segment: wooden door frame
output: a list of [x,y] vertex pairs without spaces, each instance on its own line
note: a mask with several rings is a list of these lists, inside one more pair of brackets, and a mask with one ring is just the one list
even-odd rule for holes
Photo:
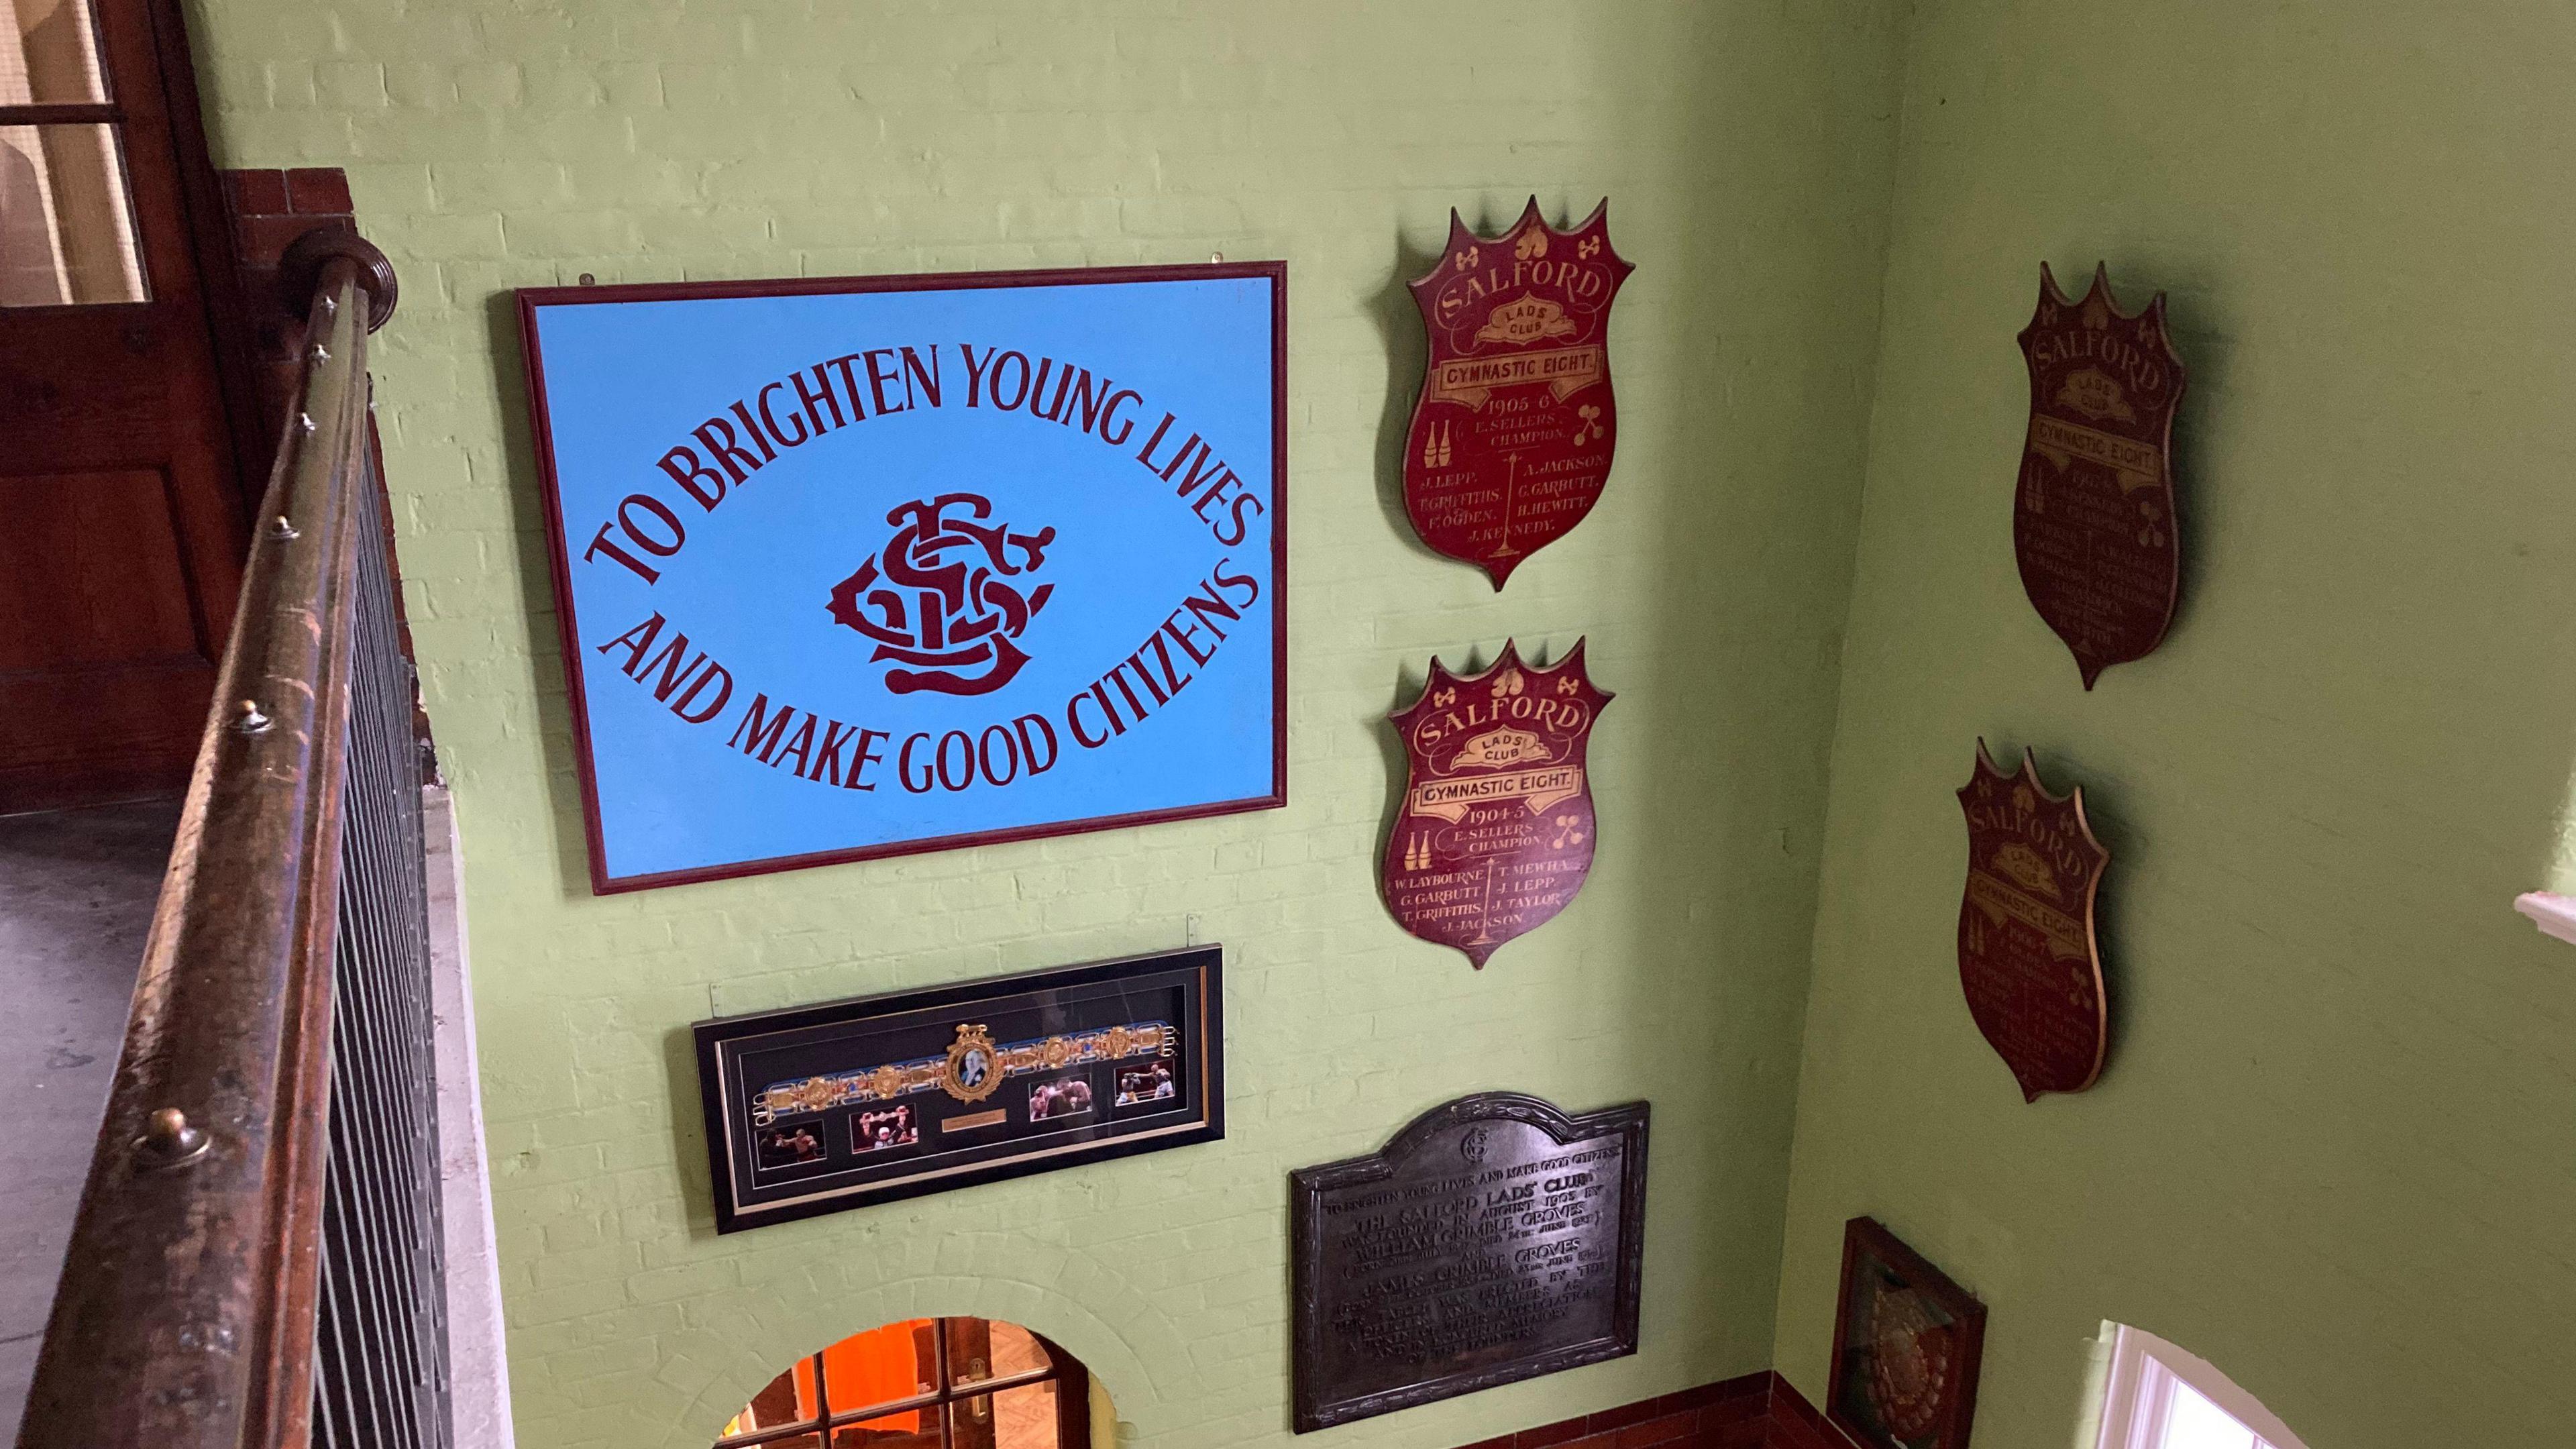
[[142,5],[148,20],[176,169],[188,246],[196,264],[226,428],[226,455],[244,520],[252,518],[266,485],[266,461],[274,455],[275,439],[266,436],[283,428],[283,419],[262,418],[257,385],[255,308],[272,302],[243,295],[242,270],[220,177],[212,158],[182,0],[132,0]]
[[[195,299],[173,298],[165,317],[201,326],[212,379],[202,421],[201,464],[212,475],[208,506],[223,510],[244,554],[292,410],[278,384],[293,385],[313,276],[285,240],[273,238],[275,217],[245,217],[234,183],[260,173],[224,173],[215,166],[184,0],[71,0],[89,6],[104,64],[151,71],[112,93],[127,126],[140,122],[139,112],[158,106],[156,145],[166,142],[169,174],[159,186],[175,215],[158,220],[166,236],[135,236],[148,278],[156,245],[166,262],[183,260],[194,269]],[[392,313],[395,279],[381,255],[357,239],[341,172],[330,169],[271,174],[296,180],[290,191],[303,242],[314,232],[345,233],[369,260],[372,331]],[[406,610],[403,605],[390,502],[385,500],[382,545],[396,582],[395,619],[404,659],[414,658]],[[211,664],[219,661],[234,620],[229,605],[201,611],[191,601]],[[425,776],[436,779],[436,757],[415,680],[413,719]],[[368,446],[380,498],[384,491],[381,445],[370,420]],[[133,137],[123,148],[128,187],[135,187]],[[316,211],[304,191],[317,184],[332,211]],[[198,559],[184,563],[192,595],[201,586]],[[254,239],[242,227],[268,222]],[[89,792],[75,788],[58,799],[74,800]],[[54,808],[29,800],[24,808]]]

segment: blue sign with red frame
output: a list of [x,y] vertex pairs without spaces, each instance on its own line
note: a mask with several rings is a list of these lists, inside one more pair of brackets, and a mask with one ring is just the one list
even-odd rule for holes
[[596,892],[602,892],[1284,805],[1284,262],[826,280],[523,289],[518,299]]

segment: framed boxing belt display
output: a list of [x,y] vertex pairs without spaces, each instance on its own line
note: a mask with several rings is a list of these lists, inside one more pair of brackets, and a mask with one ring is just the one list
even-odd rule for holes
[[1210,946],[700,1022],[694,1029],[718,1230],[732,1231],[1117,1157],[1223,1138],[1221,947]]

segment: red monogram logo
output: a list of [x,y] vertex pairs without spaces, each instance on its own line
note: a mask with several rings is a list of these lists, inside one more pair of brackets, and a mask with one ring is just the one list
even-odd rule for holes
[[[1057,532],[1051,525],[1031,534],[1012,532],[1007,524],[982,522],[993,514],[991,500],[976,494],[952,493],[898,505],[886,517],[898,529],[878,553],[832,590],[828,606],[832,620],[877,641],[870,662],[896,661],[885,677],[887,690],[899,695],[928,690],[958,695],[979,695],[1002,689],[1030,658],[1014,642],[1049,599],[1051,583],[1027,591],[1011,581],[1040,569]],[[963,508],[965,516],[948,517],[951,508]]]

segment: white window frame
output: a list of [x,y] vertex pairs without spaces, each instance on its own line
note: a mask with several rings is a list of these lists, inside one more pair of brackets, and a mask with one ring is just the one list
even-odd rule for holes
[[2263,1449],[2307,1449],[2303,1442],[2252,1396],[2208,1362],[2155,1335],[2136,1328],[2105,1321],[2101,1345],[2109,1351],[2104,1391],[2097,1407],[2098,1432],[2081,1449],[2156,1449],[2162,1442],[2178,1383],[2188,1385],[2253,1431]]

